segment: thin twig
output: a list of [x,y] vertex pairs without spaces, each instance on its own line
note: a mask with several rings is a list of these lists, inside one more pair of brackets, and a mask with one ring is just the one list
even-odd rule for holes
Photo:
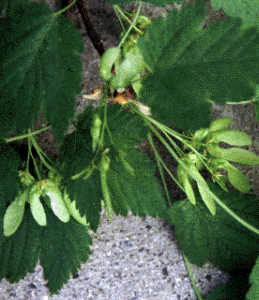
[[76,3],[78,9],[80,13],[87,32],[89,37],[91,40],[93,44],[93,45],[98,52],[101,57],[103,55],[105,51],[104,47],[102,43],[99,35],[94,28],[92,23],[90,20],[89,15],[85,7],[83,0],[77,0]]

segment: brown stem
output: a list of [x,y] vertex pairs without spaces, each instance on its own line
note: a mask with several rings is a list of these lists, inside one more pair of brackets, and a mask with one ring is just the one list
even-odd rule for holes
[[94,28],[91,22],[87,11],[84,4],[83,0],[77,0],[76,3],[78,9],[80,13],[84,24],[87,31],[88,35],[91,40],[93,44],[93,45],[98,52],[101,57],[104,54],[105,50],[100,38],[100,37]]

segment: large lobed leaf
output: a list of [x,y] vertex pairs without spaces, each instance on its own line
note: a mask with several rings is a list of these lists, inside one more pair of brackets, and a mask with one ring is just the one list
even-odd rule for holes
[[111,159],[110,167],[107,173],[107,182],[113,210],[116,214],[120,214],[126,216],[130,209],[134,215],[145,217],[147,214],[154,217],[158,217],[169,220],[168,210],[164,198],[162,197],[163,191],[155,176],[154,176],[156,168],[152,161],[148,157],[148,156],[141,153],[135,149],[126,149],[122,154],[121,150],[116,153],[117,159]]
[[219,10],[221,7],[227,15],[233,17],[238,17],[242,19],[243,23],[243,25],[247,27],[250,26],[257,26],[259,13],[259,2],[256,0],[243,0],[239,1],[233,0],[211,0],[210,3],[211,7],[215,10]]
[[74,24],[67,18],[62,15],[56,16],[47,4],[43,2],[37,3],[33,2],[25,5],[18,6],[9,11],[7,8],[7,17],[0,19],[0,33],[1,37],[0,46],[0,66],[1,70],[0,81],[0,113],[1,125],[0,135],[4,136],[11,130],[15,130],[20,133],[27,129],[38,116],[41,106],[44,110],[48,120],[52,123],[54,135],[61,142],[64,133],[67,129],[70,119],[74,116],[75,98],[81,87],[81,74],[82,66],[78,53],[83,51],[83,42]]
[[91,166],[91,161],[93,160],[94,156],[92,152],[92,137],[90,131],[93,114],[93,107],[88,106],[83,113],[79,116],[76,130],[65,137],[63,144],[60,150],[60,156],[61,172],[64,177],[63,185],[65,185],[71,201],[76,201],[76,208],[79,209],[81,216],[86,216],[92,230],[96,231],[100,221],[101,203],[101,187],[99,174],[96,169],[88,179],[83,179],[87,173],[84,173],[75,180],[71,180],[71,177],[82,172]]
[[[191,262],[201,266],[205,263],[207,259],[222,270],[229,272],[241,269],[250,269],[253,265],[259,253],[259,237],[255,234],[243,226],[227,213],[218,205],[215,217],[211,215],[196,191],[195,195],[197,204],[193,206],[188,199],[174,204],[171,213],[172,219],[175,226],[175,232],[178,239],[179,245]],[[210,188],[222,201],[240,217],[257,228],[259,228],[259,206],[258,202],[253,195],[248,195],[233,191],[226,192],[211,182],[208,182]]]
[[41,252],[40,260],[44,271],[44,276],[46,280],[48,280],[49,287],[51,294],[53,294],[62,287],[63,284],[67,282],[70,276],[70,273],[75,274],[80,266],[80,262],[86,262],[90,254],[90,250],[89,246],[92,242],[91,238],[87,231],[86,227],[80,224],[72,218],[66,223],[60,222],[50,209],[45,204],[45,210],[47,217],[47,227],[44,227],[42,235]]
[[105,136],[105,142],[106,146],[112,145],[117,148],[130,148],[135,145],[143,139],[147,137],[148,132],[148,128],[144,123],[143,119],[134,113],[130,113],[128,109],[123,109],[120,104],[113,104],[109,106],[107,113],[107,124],[108,132]]
[[18,168],[20,164],[20,158],[16,151],[3,141],[0,140],[0,206],[5,208],[7,204],[12,202],[18,194],[19,186],[19,182],[20,182],[18,174]]
[[[206,300],[230,300],[245,299],[245,296],[249,288],[249,284],[248,277],[247,275],[239,275],[233,277],[225,283],[221,285],[218,287],[204,298]],[[254,300],[256,299],[258,298],[254,298]]]
[[[66,136],[60,151],[60,159],[62,174],[65,177],[63,182],[67,189],[71,201],[76,201],[76,206],[82,216],[86,216],[92,230],[96,231],[100,221],[101,203],[102,196],[99,172],[95,169],[89,178],[85,178],[90,170],[94,156],[92,152],[92,141],[91,130],[93,115],[96,111],[91,107],[87,107],[83,113],[79,116],[76,130],[72,133]],[[107,125],[105,132],[103,149],[109,148],[112,149],[130,149],[142,139],[146,138],[148,130],[143,121],[137,115],[130,113],[128,109],[122,109],[122,105],[114,104],[108,107],[107,112]],[[121,207],[114,210],[124,215],[128,213],[121,202]],[[99,107],[98,111],[100,118],[103,119],[104,109]],[[78,178],[72,181],[71,177],[77,174],[83,174]],[[117,159],[115,153],[114,155],[114,163]],[[98,165],[98,157],[94,164]],[[114,204],[117,200],[114,197]],[[87,172],[81,173],[87,169]],[[143,185],[145,184],[143,180]]]
[[249,300],[256,300],[258,299],[259,291],[259,256],[256,261],[256,263],[252,270],[252,272],[249,277],[249,282],[251,285],[249,290],[246,296],[246,299]]
[[218,21],[202,30],[203,21],[205,16],[205,2],[198,2],[194,5],[190,4],[185,6],[179,11],[171,11],[165,19],[161,18],[154,20],[148,31],[148,36],[140,38],[139,47],[144,59],[152,72],[144,79],[141,94],[142,102],[150,105],[153,116],[162,122],[173,122],[175,126],[183,130],[194,129],[202,127],[208,127],[210,122],[210,102],[212,101],[218,104],[224,104],[228,101],[240,101],[251,98],[254,94],[259,81],[259,34],[256,28],[241,30],[241,20],[229,18],[225,21]]

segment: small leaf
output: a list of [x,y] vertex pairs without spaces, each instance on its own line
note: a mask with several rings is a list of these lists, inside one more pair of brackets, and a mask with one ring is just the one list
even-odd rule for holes
[[25,190],[20,196],[16,197],[14,201],[8,207],[4,216],[4,235],[8,237],[15,233],[22,221],[24,213],[25,205],[25,203],[28,197],[28,190]]
[[34,183],[35,183],[35,179],[29,172],[25,173],[26,172],[19,171],[19,175],[21,183],[24,185],[29,187],[30,186]]
[[214,140],[212,141],[216,143],[222,142],[229,143],[227,144],[238,146],[244,146],[251,145],[252,143],[251,138],[244,132],[243,132],[236,130],[221,130],[213,133],[211,136]]
[[220,118],[213,121],[210,126],[209,130],[211,131],[215,131],[227,129],[232,121],[232,118],[230,117],[223,117],[225,118]]

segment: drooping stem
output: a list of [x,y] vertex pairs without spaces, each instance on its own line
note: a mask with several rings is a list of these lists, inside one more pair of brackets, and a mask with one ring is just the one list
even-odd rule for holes
[[[38,145],[33,135],[30,136],[31,140],[31,141],[41,160],[46,167],[50,170],[57,174],[59,174],[52,166],[47,163],[41,152],[42,151]],[[31,132],[29,128],[29,133]]]
[[188,271],[191,282],[192,285],[199,300],[203,300],[199,291],[197,288],[193,275],[190,265],[188,258],[186,257],[184,253],[183,252],[183,256],[186,264],[187,270]]

